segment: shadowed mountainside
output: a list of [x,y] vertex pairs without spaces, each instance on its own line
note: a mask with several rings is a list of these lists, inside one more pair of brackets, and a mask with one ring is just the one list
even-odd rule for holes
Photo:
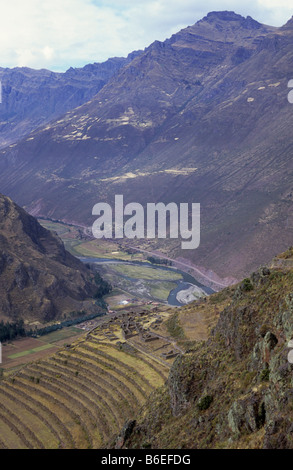
[[45,229],[32,217],[6,197],[0,194],[0,319],[11,321],[19,319],[28,320],[37,320],[42,323],[63,318],[71,312],[84,309],[92,311],[93,307],[91,298],[95,292],[95,288],[90,271],[80,262],[65,250],[63,243],[56,234]]

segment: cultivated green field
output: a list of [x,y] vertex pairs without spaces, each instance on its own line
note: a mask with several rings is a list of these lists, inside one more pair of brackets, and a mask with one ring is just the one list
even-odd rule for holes
[[111,268],[115,270],[118,273],[135,279],[154,280],[178,280],[182,279],[182,275],[173,271],[167,271],[160,269],[144,266],[136,266],[124,264],[122,265],[111,265]]
[[54,343],[58,341],[64,340],[68,338],[72,337],[76,335],[80,335],[83,331],[79,328],[73,327],[66,327],[68,328],[63,328],[60,330],[58,330],[43,336],[39,338],[40,340],[45,342],[48,343]]
[[50,344],[44,344],[43,346],[39,346],[39,347],[28,350],[13,354],[7,357],[11,358],[9,359],[14,359],[39,352],[44,350],[52,348],[52,345]]
[[72,326],[71,327],[67,327],[37,338],[27,337],[10,341],[3,344],[3,349],[2,366],[5,371],[5,375],[9,374],[20,366],[22,366],[29,362],[47,357],[48,355],[52,354],[58,350],[58,348],[63,347],[66,340],[70,339],[70,342],[76,340],[78,336],[84,335],[84,330]]
[[150,292],[153,297],[162,301],[167,301],[169,295],[171,290],[175,289],[177,286],[177,284],[173,282],[164,281],[166,282],[161,282],[156,284],[151,285],[150,290]]

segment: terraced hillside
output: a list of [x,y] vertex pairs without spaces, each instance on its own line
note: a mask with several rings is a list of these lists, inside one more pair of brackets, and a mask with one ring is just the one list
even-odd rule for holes
[[111,319],[108,324],[104,324],[82,338],[47,358],[30,364],[0,382],[0,448],[18,449],[91,448],[104,448],[112,437],[120,431],[126,421],[132,418],[154,389],[164,384],[172,361],[164,361],[129,344],[125,341],[121,341],[122,337],[121,325]]

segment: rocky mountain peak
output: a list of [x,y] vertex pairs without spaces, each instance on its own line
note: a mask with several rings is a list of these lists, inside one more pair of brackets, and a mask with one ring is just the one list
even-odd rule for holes
[[208,13],[206,17],[203,18],[203,21],[207,21],[212,22],[217,20],[226,21],[237,21],[245,19],[244,17],[239,14],[237,14],[233,11],[213,11]]
[[205,21],[209,23],[224,22],[231,22],[235,23],[236,22],[242,27],[249,29],[260,29],[262,26],[262,24],[253,19],[251,16],[243,17],[243,16],[232,11],[214,11],[207,14],[208,15],[201,21]]

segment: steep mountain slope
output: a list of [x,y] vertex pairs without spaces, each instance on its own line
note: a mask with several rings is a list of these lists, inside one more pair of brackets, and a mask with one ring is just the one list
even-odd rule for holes
[[115,194],[123,194],[126,202],[200,202],[202,214],[201,246],[190,254],[180,250],[180,242],[172,240],[162,245],[173,255],[187,258],[197,265],[216,271],[220,276],[241,276],[263,263],[290,244],[293,225],[292,198],[292,132],[289,124],[293,109],[287,100],[287,83],[293,69],[293,21],[278,29],[260,24],[249,17],[245,18],[232,12],[213,12],[196,24],[181,31],[162,43],[155,42],[107,83],[94,99],[44,128],[36,131],[17,145],[0,152],[1,188],[34,215],[40,215],[89,224],[93,223],[92,206],[99,201],[113,202]]
[[[293,330],[292,314],[293,310],[293,248],[274,261],[272,266],[278,264],[278,268],[261,268],[238,285],[211,296],[205,304],[194,303],[194,316],[203,309],[210,310],[219,308],[219,319],[206,342],[198,343],[174,362],[170,372],[167,384],[153,395],[136,420],[136,425],[131,428],[131,434],[123,445],[124,448],[257,448],[276,449],[293,448],[292,429],[292,376],[293,372],[292,357],[292,343],[288,348],[288,342],[292,340]],[[180,327],[185,328],[184,319],[178,309]]]
[[35,219],[15,204],[7,197],[0,195],[0,319],[13,321],[21,318],[26,321],[37,320],[41,323],[63,318],[71,312],[84,309],[92,311],[93,307],[91,299],[95,291],[90,272],[84,265],[66,251],[63,244],[58,236],[42,227]]
[[123,66],[127,64],[141,52],[133,52],[126,58],[112,58],[103,63],[89,64],[82,68],[71,68],[64,73],[55,73],[45,69],[35,70],[26,67],[10,69],[0,67],[0,80],[2,84],[2,102],[0,106],[0,148],[16,141],[28,134],[36,128],[46,123],[69,110],[90,100]]

